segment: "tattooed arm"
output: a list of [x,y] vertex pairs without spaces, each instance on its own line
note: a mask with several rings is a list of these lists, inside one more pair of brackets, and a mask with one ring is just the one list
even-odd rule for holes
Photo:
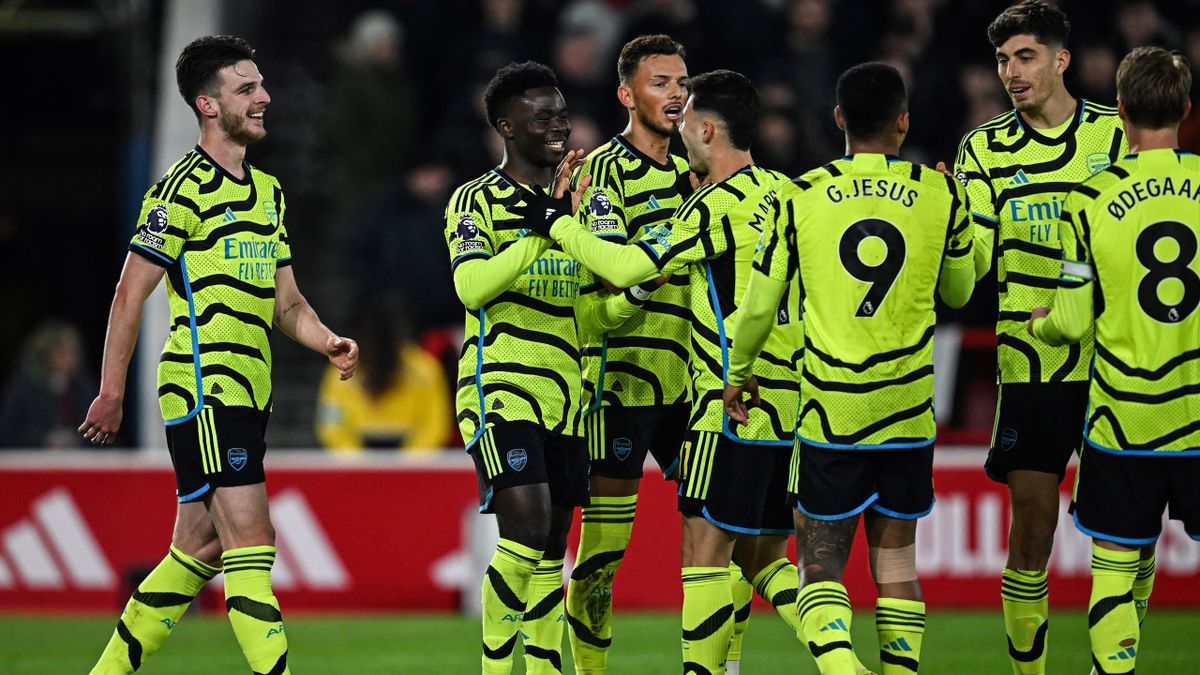
[[274,322],[292,339],[310,349],[327,356],[332,364],[340,369],[340,379],[347,380],[353,375],[358,359],[358,347],[354,340],[338,336],[321,322],[320,318],[298,289],[291,265],[276,270],[276,298]]

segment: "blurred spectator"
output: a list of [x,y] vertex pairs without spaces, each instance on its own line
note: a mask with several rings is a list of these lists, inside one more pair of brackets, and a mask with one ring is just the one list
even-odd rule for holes
[[444,213],[452,184],[451,170],[438,162],[414,167],[395,188],[380,195],[361,210],[349,244],[351,256],[348,272],[355,285],[355,296],[369,299],[394,297],[407,308],[406,323],[418,336],[429,329],[462,322],[461,308],[453,289],[453,283],[442,233]]
[[1116,71],[1119,59],[1112,48],[1103,44],[1088,44],[1075,51],[1071,66],[1077,70],[1076,75],[1077,88],[1072,92],[1076,95],[1106,105],[1115,105],[1115,83]]
[[819,166],[842,154],[841,137],[833,121],[834,89],[839,73],[830,32],[833,19],[831,0],[791,0],[784,12],[785,33],[782,42],[765,70],[768,77],[785,83],[796,95],[796,129],[799,134],[797,164],[809,168]]
[[695,0],[641,0],[632,4],[627,13],[627,24],[623,44],[640,35],[664,33],[683,45],[687,53],[686,60],[691,74],[728,66],[717,57],[723,50],[716,50],[717,44],[723,44],[723,40],[716,39],[712,30],[706,30],[698,4]]
[[571,113],[571,134],[569,140],[568,147],[572,149],[583,149],[585,153],[589,153],[608,140],[598,124],[589,115]]
[[1184,45],[1184,53],[1190,64],[1192,76],[1192,89],[1191,96],[1192,108],[1189,116],[1181,126],[1179,140],[1181,149],[1187,150],[1195,153],[1200,153],[1200,20],[1196,20],[1187,32]]
[[762,112],[753,149],[753,153],[756,163],[794,178],[814,166],[803,164],[803,149],[799,146],[800,136],[797,126],[796,100],[792,91],[784,83],[767,81],[760,86],[760,98],[762,102]]
[[616,98],[615,59],[609,58],[605,51],[600,32],[581,26],[570,28],[559,33],[556,37],[551,65],[558,79],[559,89],[562,93],[572,114],[572,120],[581,115],[586,115],[605,128],[614,127],[622,117],[622,109]]
[[1154,45],[1171,49],[1179,46],[1180,40],[1178,33],[1171,25],[1164,21],[1154,3],[1144,0],[1136,0],[1123,4],[1117,14],[1116,26],[1124,41],[1123,52],[1127,53],[1137,46]]
[[93,378],[83,370],[81,336],[76,327],[53,319],[37,328],[25,343],[17,369],[5,387],[0,405],[0,447],[46,448],[51,449],[85,447],[76,430],[86,415],[97,385]]
[[558,30],[565,32],[576,30],[586,30],[594,33],[598,40],[604,68],[608,71],[609,79],[615,81],[616,65],[616,57],[622,44],[621,40],[624,28],[624,16],[607,3],[597,0],[572,0],[563,10],[559,17]]
[[957,143],[965,134],[979,125],[1001,114],[1010,109],[1010,102],[992,64],[966,64],[961,67],[959,73],[959,84],[965,104],[963,118],[953,136],[952,143]]
[[339,50],[340,69],[334,80],[330,95],[331,110],[329,135],[336,172],[338,209],[344,214],[365,196],[383,187],[394,185],[410,163],[419,135],[412,133],[419,119],[416,93],[403,64],[403,28],[393,15],[383,10],[372,10],[358,16],[351,24],[348,35]]
[[316,433],[321,445],[336,452],[360,452],[364,449],[403,449],[407,451],[435,451],[444,447],[454,426],[451,396],[441,364],[414,342],[408,328],[402,304],[394,299],[382,297],[363,304],[358,313],[361,357],[356,377],[341,382],[336,368],[327,369],[322,381],[317,402]]

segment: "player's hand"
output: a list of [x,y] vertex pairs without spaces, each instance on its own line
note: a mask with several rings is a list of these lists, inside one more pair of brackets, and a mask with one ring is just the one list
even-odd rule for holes
[[936,163],[935,169],[940,172],[947,176],[952,176],[951,172],[944,161],[940,161]]
[[527,229],[533,233],[549,238],[552,225],[559,217],[572,215],[571,199],[564,197],[555,197],[541,192],[527,191],[523,196],[523,203],[516,206],[508,207],[508,211],[518,218],[503,221],[494,225],[495,229]]
[[[723,394],[723,402],[726,413],[735,424],[748,425],[748,408],[758,407],[761,403],[756,378],[752,377],[743,385],[726,385]],[[749,401],[742,401],[743,392],[749,395]]]
[[122,399],[113,398],[102,396],[97,396],[90,406],[85,420],[77,430],[84,438],[95,445],[102,446],[110,445],[114,442],[123,418]]
[[1033,328],[1033,324],[1036,319],[1043,318],[1049,315],[1051,311],[1051,309],[1047,307],[1036,307],[1031,310],[1030,318],[1025,325],[1028,333],[1032,338],[1034,335]]
[[325,351],[331,364],[338,368],[340,372],[339,376],[342,381],[348,380],[352,377],[357,366],[359,355],[359,347],[353,339],[341,337],[336,335],[330,335],[325,346]]
[[[584,163],[586,157],[583,149],[569,150],[556,169],[550,192],[556,198],[561,197],[569,191],[572,174]],[[590,182],[590,175],[582,177],[574,192],[581,196]],[[576,198],[574,206],[579,204]]]

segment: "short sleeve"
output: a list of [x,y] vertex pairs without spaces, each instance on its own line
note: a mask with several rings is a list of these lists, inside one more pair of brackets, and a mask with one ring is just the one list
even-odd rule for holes
[[947,177],[946,182],[951,195],[950,213],[948,227],[948,238],[946,250],[946,266],[952,268],[964,268],[973,266],[974,225],[968,212],[964,189],[959,182]]
[[1063,205],[1059,223],[1059,234],[1063,257],[1063,267],[1060,285],[1067,287],[1078,286],[1094,279],[1092,260],[1086,230],[1088,223],[1086,208],[1091,201],[1077,191],[1070,192]]
[[175,265],[182,251],[184,244],[196,230],[199,223],[199,217],[191,207],[179,204],[174,200],[165,200],[158,196],[159,185],[148,191],[143,201],[136,230],[129,244],[129,250],[163,267],[171,267]]
[[667,222],[657,225],[646,232],[636,241],[636,245],[648,255],[662,274],[672,274],[694,262],[715,256],[724,250],[717,250],[716,241],[723,241],[723,237],[714,237],[710,229],[720,225],[710,222],[709,210],[703,203],[704,196],[709,191],[700,191],[683,204]]
[[972,136],[968,135],[961,144],[955,166],[955,177],[963,188],[966,199],[967,209],[976,225],[994,230],[998,222],[998,217],[995,211],[995,197],[987,174],[983,169],[972,142]]
[[785,187],[779,193],[772,206],[771,218],[765,223],[757,245],[753,265],[754,269],[771,278],[783,282],[789,282],[796,269],[797,259],[795,252],[795,191]]
[[465,187],[456,192],[452,197],[445,214],[445,237],[449,251],[452,271],[465,261],[476,259],[488,259],[495,254],[494,239],[490,214],[485,211],[478,197],[478,188]]
[[282,191],[278,191],[278,202],[275,207],[278,230],[278,243],[276,259],[276,263],[277,267],[286,267],[292,263],[292,251],[290,245],[290,239],[288,235],[285,223],[285,219],[286,203]]
[[627,222],[625,213],[623,180],[619,162],[616,157],[608,156],[593,157],[588,164],[580,168],[572,182],[573,188],[584,175],[591,175],[591,182],[582,196],[578,216],[579,220],[595,235],[604,239],[623,243],[627,241]]

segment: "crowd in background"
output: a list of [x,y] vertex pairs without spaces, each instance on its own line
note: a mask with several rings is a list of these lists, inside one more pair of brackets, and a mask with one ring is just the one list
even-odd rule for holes
[[[861,61],[882,60],[901,70],[910,91],[911,130],[902,154],[913,161],[951,163],[963,133],[1009,108],[985,33],[988,22],[1008,3],[932,0],[471,0],[326,3],[302,9],[282,0],[228,4],[227,30],[246,36],[259,50],[259,62],[273,96],[266,143],[250,152],[250,161],[279,176],[288,194],[290,229],[308,295],[342,297],[332,319],[363,346],[361,373],[345,392],[327,378],[310,416],[309,436],[330,447],[412,447],[453,443],[450,369],[461,343],[462,310],[453,290],[442,232],[443,209],[452,189],[498,163],[502,144],[482,116],[482,90],[497,68],[511,61],[535,59],[553,66],[572,114],[571,147],[595,148],[623,129],[628,115],[616,100],[616,56],[624,42],[639,34],[665,32],[684,44],[691,74],[723,67],[739,71],[756,81],[764,106],[753,151],[758,164],[793,175],[842,155],[844,143],[832,119],[834,83],[842,70]],[[1115,67],[1132,46],[1154,44],[1182,50],[1194,66],[1193,87],[1200,85],[1200,4],[1193,0],[1062,0],[1072,26],[1067,87],[1075,95],[1113,104]],[[39,440],[0,428],[0,445],[51,445],[76,403],[44,353],[47,336],[31,338],[30,357],[11,373],[0,419],[56,419]],[[982,284],[971,304],[953,319],[984,327],[995,318],[995,285]],[[300,387],[316,393],[320,374],[277,368],[276,388]],[[1200,148],[1200,114],[1194,112],[1181,133],[1183,147]],[[20,395],[38,377],[47,396]],[[36,416],[26,411],[38,401],[57,414]],[[995,361],[978,370],[989,378]],[[428,402],[414,416],[413,401]],[[47,331],[60,335],[64,328],[54,323]],[[97,373],[96,363],[75,369]]]

